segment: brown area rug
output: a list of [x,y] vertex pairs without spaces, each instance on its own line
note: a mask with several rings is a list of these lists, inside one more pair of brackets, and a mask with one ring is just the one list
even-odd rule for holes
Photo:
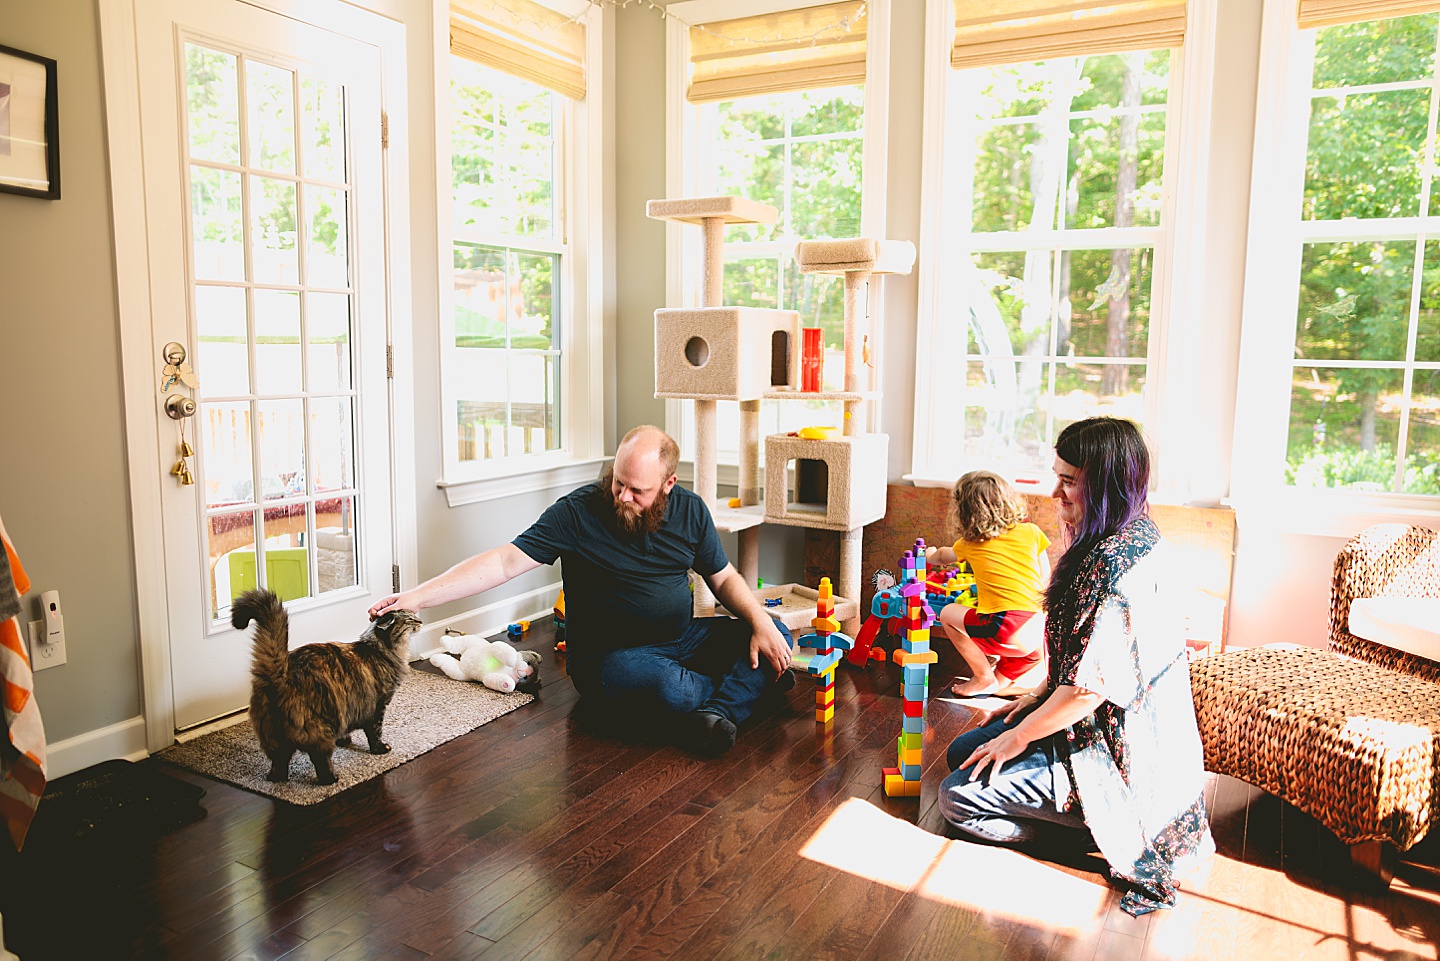
[[391,753],[371,756],[365,748],[364,732],[355,733],[355,747],[337,747],[331,759],[337,782],[331,785],[319,785],[310,757],[298,751],[291,760],[289,781],[276,784],[264,778],[270,766],[247,720],[162,750],[157,756],[166,761],[246,789],[298,805],[314,804],[426,753],[445,742],[477,728],[534,700],[530,693],[500,694],[475,683],[458,681],[416,669],[406,676],[387,710],[383,737],[392,747]]

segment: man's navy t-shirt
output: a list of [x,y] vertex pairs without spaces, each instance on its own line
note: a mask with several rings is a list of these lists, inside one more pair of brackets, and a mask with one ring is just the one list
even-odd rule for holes
[[677,485],[671,489],[662,528],[653,533],[628,535],[619,528],[608,492],[599,482],[571,491],[546,510],[535,524],[512,541],[525,554],[543,565],[563,558],[567,640],[588,654],[614,649],[670,642],[681,636],[692,619],[692,599],[687,572],[690,568],[705,577],[722,571],[728,563],[709,511],[699,496]]

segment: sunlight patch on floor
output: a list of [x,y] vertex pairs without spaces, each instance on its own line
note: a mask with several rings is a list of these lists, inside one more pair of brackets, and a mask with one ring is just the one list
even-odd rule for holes
[[1108,886],[1077,877],[1007,849],[947,840],[890,815],[861,799],[853,798],[840,805],[799,852],[805,858],[890,887],[909,891],[952,906],[980,909],[1057,931],[1074,933],[1094,928],[1095,921],[1107,911]]

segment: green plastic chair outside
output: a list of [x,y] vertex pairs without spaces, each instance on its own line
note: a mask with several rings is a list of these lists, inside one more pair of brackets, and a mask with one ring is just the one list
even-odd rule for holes
[[[308,566],[308,553],[305,547],[289,548],[271,548],[266,550],[266,586],[284,601],[309,597]],[[255,551],[251,550],[236,550],[229,554],[229,569],[232,594],[236,596],[243,592],[257,587]]]

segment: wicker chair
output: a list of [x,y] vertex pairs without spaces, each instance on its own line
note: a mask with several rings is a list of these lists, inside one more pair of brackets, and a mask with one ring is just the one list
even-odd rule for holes
[[1315,817],[1349,846],[1356,866],[1388,883],[1391,847],[1404,851],[1425,836],[1440,813],[1440,663],[1372,643],[1348,633],[1350,602],[1366,596],[1440,596],[1440,542],[1435,531],[1401,525],[1382,525],[1368,529],[1349,541],[1336,558],[1332,587],[1331,650],[1245,648],[1197,660],[1190,669],[1207,770],[1240,778],[1282,798]]

